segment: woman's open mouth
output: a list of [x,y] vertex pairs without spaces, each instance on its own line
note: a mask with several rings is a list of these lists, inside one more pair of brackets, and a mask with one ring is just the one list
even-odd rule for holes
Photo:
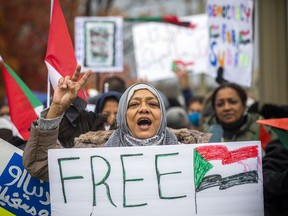
[[137,125],[142,129],[146,129],[150,127],[149,126],[153,123],[152,122],[150,119],[146,118],[141,118],[137,121]]

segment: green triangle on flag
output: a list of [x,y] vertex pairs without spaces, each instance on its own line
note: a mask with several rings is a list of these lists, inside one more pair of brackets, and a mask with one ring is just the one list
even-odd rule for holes
[[213,168],[213,165],[204,158],[201,155],[195,148],[194,150],[194,174],[195,188],[197,189],[206,173]]
[[10,116],[12,122],[18,130],[24,140],[28,140],[30,133],[29,128],[32,122],[32,121],[36,120],[38,115],[42,110],[44,106],[37,98],[24,82],[21,79],[12,69],[9,65],[6,64],[0,56],[0,62],[4,79],[5,86],[9,109],[10,109]]

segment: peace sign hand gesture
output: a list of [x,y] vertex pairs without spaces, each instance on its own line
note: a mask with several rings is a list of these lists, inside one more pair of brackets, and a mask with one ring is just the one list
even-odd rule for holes
[[81,67],[82,66],[78,65],[77,66],[74,73],[72,78],[68,76],[63,77],[58,80],[58,84],[54,91],[53,100],[49,110],[46,117],[48,119],[50,119],[58,117],[65,113],[65,112],[76,98],[78,93],[82,87],[86,82],[90,76],[92,72],[91,70],[86,71],[82,77],[78,80],[81,71]]

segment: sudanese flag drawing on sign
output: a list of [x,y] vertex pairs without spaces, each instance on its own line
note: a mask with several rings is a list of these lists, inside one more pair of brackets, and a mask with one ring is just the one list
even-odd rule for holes
[[[194,149],[194,175],[195,187],[196,193],[213,187],[217,187],[221,190],[225,190],[237,185],[258,183],[258,171],[255,167],[251,167],[245,163],[245,160],[258,158],[258,146],[247,146],[236,149],[230,151],[226,146],[218,145],[212,145],[210,146],[201,146]],[[234,163],[238,165],[233,168],[228,170],[233,170],[232,174],[225,175],[221,173],[217,173],[211,172],[213,170],[215,162],[223,166],[227,166],[233,167]]]

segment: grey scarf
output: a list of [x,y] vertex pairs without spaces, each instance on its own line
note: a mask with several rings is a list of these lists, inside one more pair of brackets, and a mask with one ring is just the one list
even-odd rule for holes
[[[134,146],[160,145],[164,145],[177,144],[178,142],[176,136],[172,133],[166,129],[167,122],[166,121],[166,114],[165,105],[159,93],[152,85],[140,83],[136,83],[128,88],[123,94],[119,102],[117,115],[116,118],[118,127],[109,138],[107,142],[105,143],[105,147]],[[156,135],[150,138],[142,140],[141,139],[137,139],[131,136],[131,133],[127,125],[126,118],[127,107],[129,102],[135,91],[140,89],[146,89],[156,96],[160,104],[161,116],[161,122],[158,130]]]

